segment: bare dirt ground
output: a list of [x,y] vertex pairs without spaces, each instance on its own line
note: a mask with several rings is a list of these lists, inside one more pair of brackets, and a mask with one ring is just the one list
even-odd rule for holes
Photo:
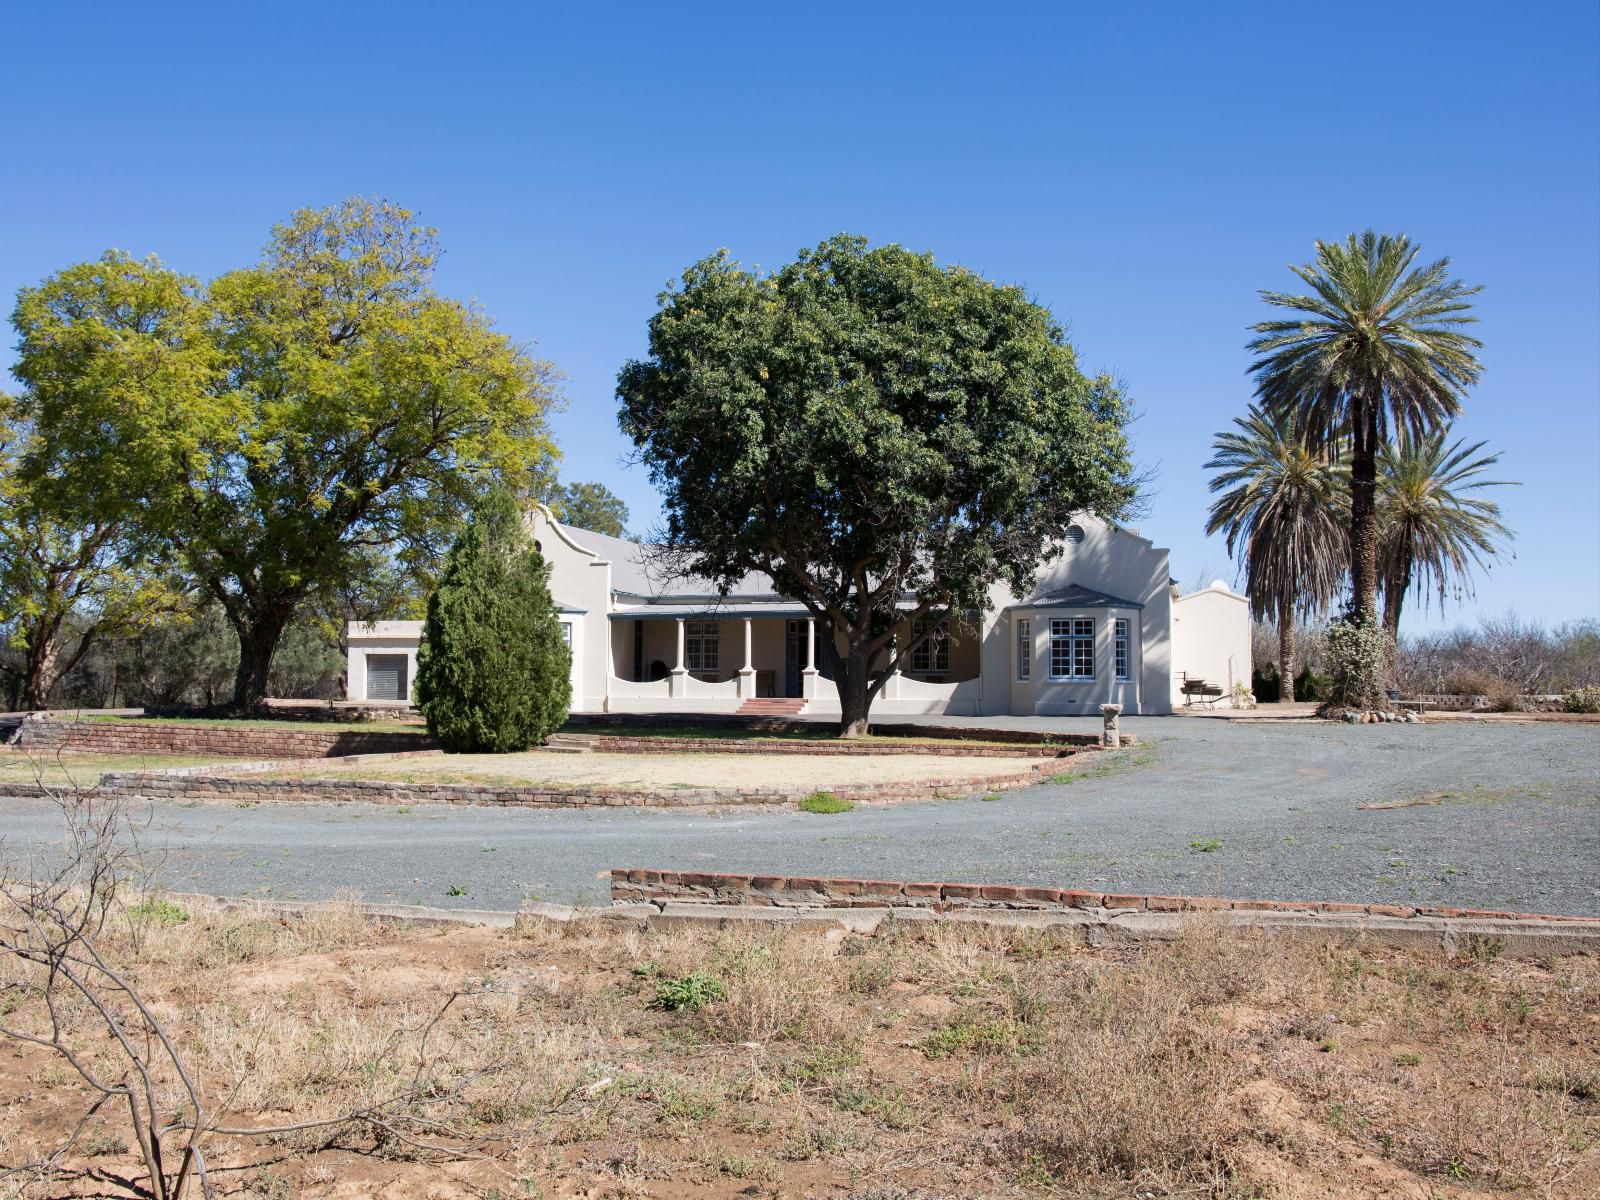
[[658,753],[636,754],[601,752],[571,754],[534,751],[520,754],[448,755],[383,762],[365,762],[341,766],[336,761],[274,772],[265,778],[353,778],[421,783],[481,783],[512,786],[550,783],[579,787],[635,787],[643,789],[709,787],[788,788],[823,789],[842,785],[916,781],[939,778],[1013,775],[1039,764],[1038,757],[969,758],[929,755],[851,756],[774,754]]
[[[240,1127],[308,1120],[406,1097],[384,1126],[362,1121],[264,1138],[213,1136],[208,1154],[217,1195],[239,1198],[788,1198],[904,1200],[1037,1196],[1464,1200],[1478,1196],[1591,1197],[1600,1193],[1600,959],[1579,957],[1529,963],[1275,940],[1228,932],[1199,918],[1176,943],[1091,951],[1033,933],[954,925],[916,927],[870,939],[836,933],[679,930],[649,934],[598,920],[512,932],[393,930],[341,908],[302,922],[153,904],[114,916],[103,944],[168,1025],[202,1085]],[[0,1171],[51,1150],[92,1097],[67,1064],[39,1047],[0,1041]],[[141,1172],[122,1118],[107,1107],[95,1116],[57,1174],[0,1178],[0,1197],[134,1196]],[[37,1028],[45,1017],[12,962],[2,968],[4,1024]],[[118,1055],[81,1011],[73,1040],[83,1060],[114,1076]]]

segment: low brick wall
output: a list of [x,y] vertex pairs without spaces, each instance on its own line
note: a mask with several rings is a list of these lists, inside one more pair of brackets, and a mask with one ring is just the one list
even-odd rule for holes
[[16,744],[26,748],[117,754],[175,755],[254,759],[291,759],[341,757],[355,754],[388,753],[436,748],[437,743],[424,732],[321,730],[285,722],[281,729],[270,725],[202,725],[130,719],[126,720],[69,722],[48,720],[27,720],[19,726]]
[[[904,744],[877,742],[855,743],[831,739],[775,739],[754,741],[730,738],[656,737],[597,734],[589,744],[595,751],[630,753],[701,753],[871,756],[922,755],[940,757],[1064,758],[1099,744],[1092,738],[1089,744],[1071,747],[1028,744],[991,745],[908,742]],[[1131,745],[1134,739],[1124,737],[1122,742]]]
[[[571,715],[562,732],[602,735],[608,727],[734,729],[753,732],[784,733],[810,733],[836,726],[836,722],[769,717],[750,717],[731,714],[669,714],[588,713]],[[881,737],[969,739],[981,743],[1064,748],[1078,748],[1099,745],[1099,733],[1063,732],[871,722],[871,734]],[[1132,739],[1124,733],[1123,740],[1130,743]]]
[[956,882],[933,882],[655,870],[646,868],[614,868],[611,873],[611,898],[617,904],[645,901],[723,905],[825,908],[919,908],[942,912],[967,909],[1076,910],[1164,913],[1217,910],[1355,915],[1397,918],[1432,917],[1506,920],[1595,921],[1591,918],[1468,909],[1306,901],[1279,901],[1110,893],[1066,888]]
[[[558,785],[506,786],[482,784],[438,784],[349,779],[267,779],[219,767],[196,767],[157,771],[107,773],[100,778],[99,793],[137,801],[259,803],[299,802],[322,803],[357,802],[404,805],[433,804],[541,808],[647,807],[676,808],[714,806],[793,805],[817,789],[802,786],[790,788],[680,788],[640,789],[564,787]],[[958,775],[918,781],[893,781],[832,787],[826,790],[841,798],[865,804],[929,800],[993,792],[1036,784],[1044,774],[1060,769],[1061,761],[1053,758],[1024,770],[998,775]],[[287,764],[265,764],[279,770]],[[250,764],[251,772],[264,764]]]

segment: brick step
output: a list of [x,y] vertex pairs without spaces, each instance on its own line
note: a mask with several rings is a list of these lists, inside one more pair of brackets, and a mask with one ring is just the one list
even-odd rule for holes
[[736,715],[756,717],[788,717],[797,716],[804,712],[808,703],[804,698],[752,698],[744,701]]

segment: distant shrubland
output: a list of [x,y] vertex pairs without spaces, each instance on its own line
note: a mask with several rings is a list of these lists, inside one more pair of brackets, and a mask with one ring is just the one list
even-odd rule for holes
[[[1394,685],[1404,694],[1433,693],[1486,695],[1494,699],[1518,695],[1564,694],[1600,685],[1600,619],[1584,619],[1549,627],[1508,613],[1439,633],[1401,637],[1394,664]],[[1278,681],[1272,665],[1277,649],[1277,629],[1270,621],[1254,624],[1252,649],[1258,698],[1270,699]],[[1314,684],[1326,675],[1326,640],[1322,629],[1314,628],[1298,632],[1299,657],[1304,666],[1300,691],[1301,699],[1321,699],[1305,692],[1306,680]]]

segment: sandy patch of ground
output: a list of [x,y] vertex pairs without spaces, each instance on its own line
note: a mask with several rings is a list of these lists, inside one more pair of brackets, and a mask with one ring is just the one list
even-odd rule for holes
[[846,785],[1014,775],[1040,764],[1037,757],[959,757],[928,755],[859,756],[774,754],[657,753],[637,754],[602,752],[571,754],[535,751],[502,755],[456,755],[340,766],[336,761],[259,776],[265,778],[353,778],[419,783],[480,783],[510,786],[552,783],[576,787],[644,789],[710,787],[822,789]]

